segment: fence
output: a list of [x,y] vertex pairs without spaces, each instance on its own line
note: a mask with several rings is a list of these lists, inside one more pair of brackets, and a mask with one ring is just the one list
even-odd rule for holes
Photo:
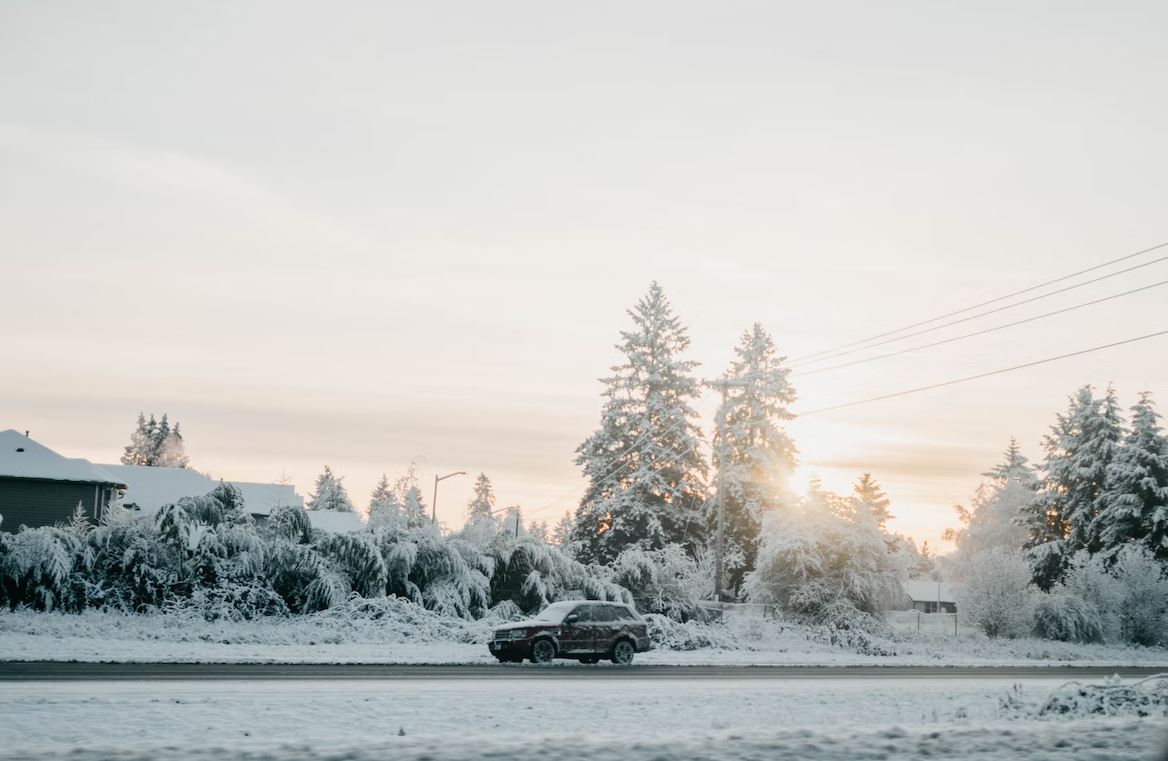
[[908,633],[917,633],[956,636],[959,630],[958,613],[926,613],[910,610],[908,611],[889,611],[885,613],[886,622],[896,630]]

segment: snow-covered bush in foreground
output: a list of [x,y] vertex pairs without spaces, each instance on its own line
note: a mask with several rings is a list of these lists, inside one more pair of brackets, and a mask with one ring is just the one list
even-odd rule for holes
[[1021,553],[996,548],[970,558],[965,583],[960,587],[957,601],[960,615],[990,637],[1021,637],[1030,633],[1034,619],[1034,591],[1030,585],[1031,568]]
[[1016,685],[1010,694],[1001,700],[1002,714],[1012,718],[1056,718],[1077,719],[1095,717],[1168,717],[1168,674],[1160,674],[1134,682],[1126,682],[1116,676],[1099,683],[1068,682],[1055,690],[1042,702],[1035,707],[1022,699],[1020,688]]

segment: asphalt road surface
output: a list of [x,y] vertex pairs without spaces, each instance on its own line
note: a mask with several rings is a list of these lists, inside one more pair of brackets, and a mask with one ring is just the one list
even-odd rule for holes
[[1048,678],[1098,678],[1116,674],[1129,679],[1165,672],[1161,667],[1048,667],[794,666],[629,666],[561,664],[538,666],[527,664],[483,665],[292,664],[103,663],[51,662],[20,662],[0,662],[0,681],[133,680],[284,680],[325,679],[398,680],[455,679],[478,680],[553,679],[611,680],[628,679],[699,680],[756,679],[782,680],[827,679],[921,679],[990,678],[1013,679]]

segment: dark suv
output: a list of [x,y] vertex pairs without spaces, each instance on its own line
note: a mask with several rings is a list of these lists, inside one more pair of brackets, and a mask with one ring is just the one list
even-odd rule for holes
[[631,663],[635,653],[649,650],[651,646],[645,621],[631,606],[620,603],[592,601],[562,601],[551,604],[533,618],[495,628],[489,647],[492,654],[501,662],[520,662],[526,658],[535,663],[549,663],[555,658],[572,658],[586,664],[594,664],[603,658],[622,665]]

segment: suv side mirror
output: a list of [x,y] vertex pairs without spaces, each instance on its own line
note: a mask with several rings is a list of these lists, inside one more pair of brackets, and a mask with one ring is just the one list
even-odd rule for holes
[[579,618],[578,614],[572,613],[565,617],[564,623],[569,625],[578,622]]

